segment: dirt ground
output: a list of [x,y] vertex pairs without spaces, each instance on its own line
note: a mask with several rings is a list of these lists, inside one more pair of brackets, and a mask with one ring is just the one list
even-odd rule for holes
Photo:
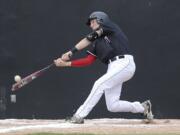
[[105,118],[103,119],[87,119],[84,124],[72,124],[59,119],[57,120],[40,120],[32,119],[34,120],[20,119],[10,119],[0,120],[0,134],[5,135],[23,135],[31,133],[40,132],[44,132],[63,133],[85,133],[106,134],[128,134],[133,133],[133,134],[154,133],[169,133],[180,134],[180,120],[172,119],[156,119],[150,123],[146,123],[142,120],[134,119],[109,119]]

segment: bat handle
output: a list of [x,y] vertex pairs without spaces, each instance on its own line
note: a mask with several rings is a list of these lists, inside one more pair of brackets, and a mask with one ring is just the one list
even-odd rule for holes
[[54,66],[55,64],[56,63],[52,63],[46,67],[47,69]]

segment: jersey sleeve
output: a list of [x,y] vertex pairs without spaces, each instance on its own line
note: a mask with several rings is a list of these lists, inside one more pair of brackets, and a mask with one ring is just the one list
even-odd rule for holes
[[96,59],[97,58],[93,55],[90,54],[88,55],[84,58],[79,59],[71,61],[71,66],[74,67],[82,67],[87,66],[93,63]]

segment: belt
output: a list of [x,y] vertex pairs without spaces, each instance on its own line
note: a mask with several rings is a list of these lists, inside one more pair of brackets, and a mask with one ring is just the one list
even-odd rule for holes
[[108,64],[116,60],[121,59],[126,57],[123,55],[118,55],[120,56],[116,56],[110,59],[109,58]]

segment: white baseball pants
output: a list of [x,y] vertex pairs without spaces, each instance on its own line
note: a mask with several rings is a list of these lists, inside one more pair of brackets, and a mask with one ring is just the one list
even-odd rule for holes
[[95,82],[93,87],[88,97],[81,107],[76,111],[75,116],[83,118],[87,116],[93,108],[98,102],[104,93],[105,93],[105,97],[107,108],[110,112],[127,112],[138,113],[142,113],[144,112],[144,108],[141,104],[140,102],[132,102],[120,100],[121,91],[123,83],[124,82],[125,82],[132,78],[134,74],[136,66],[135,65],[134,60],[132,55],[125,55],[125,58],[122,58],[114,61],[108,64],[108,68],[106,73]]

